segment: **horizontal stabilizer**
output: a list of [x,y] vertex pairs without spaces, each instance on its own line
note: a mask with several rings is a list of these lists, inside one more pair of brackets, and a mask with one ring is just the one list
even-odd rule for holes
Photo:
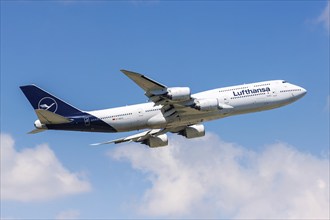
[[36,109],[35,111],[39,119],[42,124],[60,124],[67,123],[71,122],[71,120],[55,113],[46,110],[40,109]]
[[35,129],[27,133],[30,134],[34,134],[42,132],[48,130],[46,129]]

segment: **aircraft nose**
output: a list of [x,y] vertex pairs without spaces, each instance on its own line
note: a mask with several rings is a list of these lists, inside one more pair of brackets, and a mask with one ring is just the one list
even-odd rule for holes
[[299,87],[299,94],[298,92],[297,97],[302,98],[305,94],[306,96],[307,90],[301,87]]

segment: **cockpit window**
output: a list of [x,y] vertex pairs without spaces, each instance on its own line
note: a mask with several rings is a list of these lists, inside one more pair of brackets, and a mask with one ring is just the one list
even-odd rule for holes
[[287,83],[287,81],[283,80],[282,83]]

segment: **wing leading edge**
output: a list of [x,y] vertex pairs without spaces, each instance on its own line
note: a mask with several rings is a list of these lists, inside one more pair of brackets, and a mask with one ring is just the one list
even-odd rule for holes
[[126,70],[121,70],[124,74],[132,80],[138,85],[146,92],[151,91],[161,90],[166,89],[166,86],[159,83],[141,74],[134,72]]

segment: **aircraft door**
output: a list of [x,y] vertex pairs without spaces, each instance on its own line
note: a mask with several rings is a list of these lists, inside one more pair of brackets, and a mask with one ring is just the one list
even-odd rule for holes
[[88,117],[84,117],[84,122],[86,127],[90,126],[90,118]]
[[139,117],[142,117],[143,115],[143,109],[138,109],[138,113]]
[[225,104],[229,104],[229,100],[228,97],[225,96],[224,98],[224,102]]
[[144,128],[144,127],[146,123],[144,116],[143,118],[144,114],[144,110],[139,108],[140,109],[136,109],[134,113],[134,120],[131,121],[130,126],[133,129],[139,129]]
[[270,93],[271,93],[272,98],[273,97],[277,97],[277,92],[276,88],[272,88]]

